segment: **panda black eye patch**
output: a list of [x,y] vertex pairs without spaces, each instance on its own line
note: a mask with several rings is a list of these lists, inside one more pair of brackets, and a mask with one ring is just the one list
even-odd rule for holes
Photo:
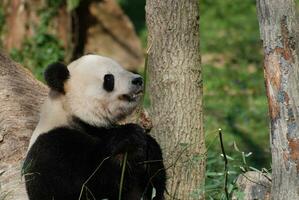
[[103,86],[106,91],[109,92],[113,91],[114,87],[114,76],[111,74],[106,74],[104,77],[104,82]]

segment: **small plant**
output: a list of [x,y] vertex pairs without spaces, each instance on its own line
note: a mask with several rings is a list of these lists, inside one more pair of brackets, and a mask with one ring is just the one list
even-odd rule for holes
[[[264,169],[261,171],[253,167],[249,166],[247,160],[252,154],[251,152],[247,153],[240,150],[235,142],[233,144],[234,150],[232,155],[227,155],[224,150],[226,145],[223,143],[222,134],[219,130],[219,134],[221,150],[219,148],[219,152],[215,152],[215,147],[213,147],[213,151],[209,150],[212,144],[208,145],[207,149],[208,153],[207,160],[206,183],[205,189],[206,199],[215,200],[224,200],[231,199],[233,194],[238,200],[242,200],[244,196],[243,192],[238,190],[236,183],[237,177],[241,174],[246,172],[250,170],[269,173],[268,170]],[[217,135],[214,136],[215,139],[212,142],[216,141]]]

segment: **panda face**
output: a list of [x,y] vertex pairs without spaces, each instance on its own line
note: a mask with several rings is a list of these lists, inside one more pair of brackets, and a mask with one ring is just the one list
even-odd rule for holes
[[61,91],[58,100],[62,102],[63,109],[67,112],[68,115],[77,117],[89,124],[97,126],[109,126],[109,125],[117,122],[132,113],[139,103],[143,92],[143,80],[141,76],[132,73],[124,69],[116,62],[110,58],[94,55],[86,55],[73,62],[67,66],[68,75],[63,77],[68,77],[63,83],[63,87],[58,87],[60,84],[53,84],[54,88],[49,84],[52,82],[47,81],[49,85],[52,90]]

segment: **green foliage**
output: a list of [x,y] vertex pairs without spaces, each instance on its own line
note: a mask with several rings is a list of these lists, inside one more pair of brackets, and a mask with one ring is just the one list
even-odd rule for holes
[[[259,30],[254,0],[201,0],[201,41],[203,61],[204,106],[205,114],[205,124],[207,143],[213,142],[215,138],[214,134],[210,134],[211,130],[217,130],[221,127],[224,131],[224,139],[228,155],[232,158],[229,162],[229,177],[230,189],[235,190],[235,180],[238,174],[239,174],[250,165],[258,168],[270,166],[270,161],[268,135],[268,127],[267,104],[263,76],[262,58],[261,51],[262,47],[259,37]],[[206,191],[207,199],[225,199],[223,188],[223,162],[219,156],[221,151],[218,145],[212,145],[208,151],[206,187]],[[244,155],[234,150],[234,140],[238,143],[241,148],[248,152],[252,152],[252,155],[244,161]],[[244,194],[237,191],[235,191],[241,200]]]
[[[208,151],[207,167],[206,174],[206,185],[205,187],[206,199],[215,200],[226,200],[226,196],[224,190],[224,165],[223,156],[215,151],[221,152],[220,148],[218,143],[212,144],[214,151]],[[250,170],[262,172],[252,167],[248,164],[248,159],[253,156],[251,152],[247,152],[240,151],[235,142],[234,147],[231,151],[231,154],[227,155],[226,156],[228,160],[228,182],[227,186],[230,199],[231,199],[232,195],[236,196],[238,200],[242,200],[244,197],[244,193],[238,190],[236,184],[236,180],[237,176]],[[264,173],[269,173],[266,169]],[[216,136],[213,138],[219,140]],[[217,135],[216,131],[214,135]]]
[[[253,165],[260,167],[269,165],[270,157],[269,153],[268,134],[267,104],[264,86],[261,49],[262,48],[259,37],[259,31],[254,0],[201,0],[201,40],[203,57],[207,56],[214,57],[214,60],[205,62],[203,66],[204,94],[204,104],[206,116],[205,121],[206,131],[216,130],[221,127],[227,134],[225,138],[226,144],[232,147],[233,141],[237,141],[243,149],[254,152],[251,161]],[[207,140],[210,141],[211,137],[207,133]]]
[[35,31],[33,36],[25,39],[20,49],[14,49],[10,52],[13,59],[21,63],[32,70],[38,79],[42,80],[42,75],[44,67],[45,67],[51,63],[58,61],[62,61],[64,57],[64,50],[61,41],[49,32],[49,28],[52,18],[57,14],[59,7],[63,4],[63,0],[47,0],[46,6],[37,13],[40,18],[40,21],[38,26],[35,25],[34,30]]
[[260,63],[261,59],[260,53],[261,49],[261,45],[259,37],[259,30],[256,12],[256,0],[200,0],[201,22],[201,47],[204,53],[209,52],[217,52],[232,55],[236,62],[244,61]]

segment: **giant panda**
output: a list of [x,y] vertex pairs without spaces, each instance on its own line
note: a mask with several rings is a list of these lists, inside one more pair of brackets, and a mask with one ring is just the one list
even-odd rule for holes
[[[60,63],[49,65],[45,72],[45,80],[50,89],[49,95],[42,107],[39,123],[33,133],[23,167],[27,193],[30,200],[99,200],[104,199],[115,200],[119,199],[120,183],[121,177],[123,177],[121,200],[147,200],[152,199],[152,192],[154,187],[154,200],[164,200],[164,195],[166,176],[161,150],[157,142],[137,124],[130,124],[118,125],[118,122],[133,112],[140,100],[143,92],[143,77],[125,70],[116,62],[109,58],[96,55],[85,55],[66,66]],[[127,163],[123,169],[123,163],[125,159]]]

